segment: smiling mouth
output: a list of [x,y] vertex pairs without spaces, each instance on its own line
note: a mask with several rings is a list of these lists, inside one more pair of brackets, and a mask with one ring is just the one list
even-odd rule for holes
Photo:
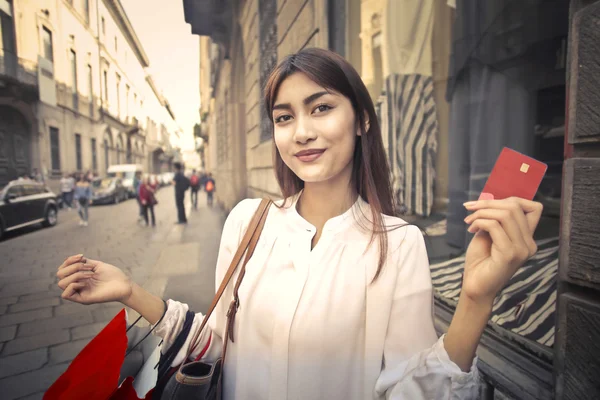
[[308,150],[304,150],[297,153],[295,155],[300,161],[305,162],[311,162],[317,160],[325,151],[325,149],[312,149]]

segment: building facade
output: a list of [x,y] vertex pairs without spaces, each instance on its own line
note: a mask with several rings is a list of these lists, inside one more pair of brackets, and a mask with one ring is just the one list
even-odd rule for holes
[[19,150],[4,159],[5,169],[0,168],[0,180],[4,183],[36,168],[44,174],[51,187],[56,188],[56,181],[61,175],[78,171],[93,171],[102,176],[110,165],[129,163],[142,164],[147,171],[155,172],[167,168],[174,152],[170,137],[178,130],[173,113],[148,72],[149,60],[119,0],[1,0],[2,24],[2,51],[6,68],[0,71],[0,78],[9,88],[0,92],[0,114],[7,117],[0,119],[0,130],[4,141]]
[[472,236],[466,234],[464,202],[478,198],[500,151],[506,146],[547,163],[548,170],[535,198],[544,204],[544,214],[535,235],[539,250],[498,297],[478,350],[481,399],[543,399],[598,398],[600,308],[597,295],[599,286],[596,211],[598,155],[598,100],[599,82],[600,1],[590,0],[511,1],[431,0],[414,1],[394,0],[229,0],[216,3],[209,0],[184,0],[185,19],[200,38],[200,81],[202,134],[209,138],[205,154],[206,168],[213,172],[219,182],[218,201],[228,210],[244,197],[280,196],[274,175],[270,126],[261,104],[261,91],[270,70],[286,55],[311,46],[331,48],[355,65],[376,104],[389,164],[394,175],[395,201],[400,214],[418,221],[441,215],[443,229],[428,238],[435,298],[435,325],[440,334],[448,328],[460,290],[464,251]]

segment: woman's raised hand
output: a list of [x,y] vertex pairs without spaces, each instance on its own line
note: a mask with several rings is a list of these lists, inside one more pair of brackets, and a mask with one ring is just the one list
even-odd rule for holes
[[124,302],[131,296],[133,284],[129,277],[120,269],[112,265],[99,261],[91,260],[86,258],[81,255],[76,255],[67,258],[62,265],[58,267],[57,276],[59,280],[58,285],[63,291],[61,297],[74,302],[84,304],[89,304],[115,301]]
[[467,250],[462,290],[464,295],[477,303],[482,302],[491,304],[498,293],[515,273],[537,250],[533,235],[541,217],[543,207],[541,203],[526,200],[518,198],[510,198],[503,200],[485,200],[466,203],[465,207],[473,213],[464,220],[469,226],[469,232],[476,234]]

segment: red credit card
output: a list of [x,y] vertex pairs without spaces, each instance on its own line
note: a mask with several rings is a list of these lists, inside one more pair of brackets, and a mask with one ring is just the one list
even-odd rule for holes
[[536,193],[547,170],[547,165],[532,158],[511,149],[505,147],[498,158],[479,199],[491,199],[492,197],[486,194],[492,195],[494,199],[505,199],[511,197],[517,197],[529,200],[533,200]]

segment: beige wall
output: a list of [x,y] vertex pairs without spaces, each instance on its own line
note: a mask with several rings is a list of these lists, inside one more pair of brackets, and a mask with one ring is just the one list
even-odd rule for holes
[[[360,34],[362,59],[361,68],[361,76],[371,95],[372,99],[376,102],[381,93],[383,78],[382,61],[384,54],[382,53],[384,46],[381,46],[381,41],[386,39],[382,37],[381,17],[385,4],[385,0],[363,0],[361,4],[360,14],[361,28]],[[375,39],[379,34],[379,42]]]

